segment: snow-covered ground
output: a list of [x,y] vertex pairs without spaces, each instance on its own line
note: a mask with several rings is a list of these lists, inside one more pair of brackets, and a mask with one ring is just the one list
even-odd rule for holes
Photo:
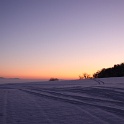
[[44,82],[19,83],[11,83],[5,84],[1,82],[0,89],[0,124],[124,124],[124,77],[119,78],[112,78],[94,79],[66,81]]

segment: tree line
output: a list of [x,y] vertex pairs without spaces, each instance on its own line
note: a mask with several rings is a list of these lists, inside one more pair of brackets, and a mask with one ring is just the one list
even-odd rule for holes
[[117,64],[110,68],[104,68],[99,71],[98,71],[95,73],[93,75],[94,78],[100,78],[113,77],[123,77],[124,75],[124,63],[120,63],[122,64]]

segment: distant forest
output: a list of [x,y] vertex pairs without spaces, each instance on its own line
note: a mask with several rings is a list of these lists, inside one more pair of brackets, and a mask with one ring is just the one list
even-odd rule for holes
[[94,78],[100,78],[113,77],[123,77],[124,75],[124,63],[122,63],[120,64],[114,65],[113,67],[109,68],[103,68],[102,70],[98,71],[95,73],[93,75]]

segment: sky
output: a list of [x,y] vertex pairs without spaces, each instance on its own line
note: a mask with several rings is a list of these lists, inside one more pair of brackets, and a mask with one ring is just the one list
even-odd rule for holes
[[79,75],[85,72],[91,75],[97,71],[103,68],[111,67],[115,64],[119,64],[124,62],[124,0],[0,0],[0,76],[3,77],[35,78],[38,79],[48,79],[52,77],[63,79],[77,79]]

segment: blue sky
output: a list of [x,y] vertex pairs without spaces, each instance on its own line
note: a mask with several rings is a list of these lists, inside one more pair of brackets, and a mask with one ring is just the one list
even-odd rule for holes
[[0,67],[1,72],[0,73],[1,76],[11,77],[34,78],[47,78],[51,77],[66,78],[78,78],[78,75],[84,72],[90,73],[91,74],[104,67],[109,67],[124,61],[124,48],[123,50],[124,42],[124,6],[124,0],[1,0],[0,3],[0,32],[0,56],[1,60]]

